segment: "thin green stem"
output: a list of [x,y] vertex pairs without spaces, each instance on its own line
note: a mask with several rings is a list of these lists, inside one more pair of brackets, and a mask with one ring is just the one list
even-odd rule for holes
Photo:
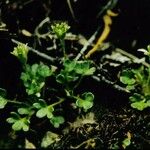
[[32,112],[28,114],[30,115],[27,116],[27,119],[31,119],[31,118],[35,113],[35,111],[30,111]]
[[82,99],[78,96],[72,96],[72,98],[77,99]]
[[73,90],[78,87],[81,82],[81,81],[83,78],[83,76],[81,76],[76,84],[73,89]]
[[66,55],[65,42],[63,38],[59,40],[61,41],[60,42],[63,52],[64,58],[66,58],[68,56]]
[[53,107],[62,103],[64,100],[65,99],[61,98],[60,101],[54,103],[49,106]]
[[21,105],[28,105],[25,103],[17,101],[7,100],[8,103],[16,104]]

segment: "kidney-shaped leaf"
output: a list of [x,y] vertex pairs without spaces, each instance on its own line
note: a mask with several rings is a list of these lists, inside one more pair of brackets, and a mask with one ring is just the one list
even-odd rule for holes
[[87,101],[93,101],[94,99],[94,95],[90,92],[84,92],[86,93],[82,94],[83,99],[85,99]]
[[40,109],[39,109],[36,114],[36,115],[38,118],[42,118],[46,116],[47,114],[47,107],[45,107]]
[[32,110],[28,108],[19,108],[18,111],[18,113],[22,115],[26,114],[30,114],[30,113]]
[[126,71],[123,71],[120,77],[120,81],[125,84],[131,85],[135,83],[136,82],[134,78],[133,77],[133,73],[130,71],[124,70]]
[[64,122],[64,118],[61,116],[54,116],[56,117],[52,117],[50,121],[54,126],[55,128],[59,128],[60,124],[63,124]]
[[5,97],[7,93],[7,91],[5,89],[1,88],[0,89],[0,96]]
[[149,103],[146,103],[145,100],[143,100],[139,102],[135,102],[131,104],[131,107],[135,108],[141,111],[146,108],[149,107]]
[[0,109],[3,109],[7,103],[7,100],[4,98],[0,96]]

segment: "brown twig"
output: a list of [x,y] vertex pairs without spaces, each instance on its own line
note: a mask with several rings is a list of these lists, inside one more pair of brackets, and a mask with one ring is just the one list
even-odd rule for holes
[[[27,46],[30,51],[45,59],[46,59],[52,62],[56,59],[52,57],[45,54],[46,53],[39,52],[39,51],[34,49],[31,47]],[[12,39],[12,42],[16,44],[25,44],[14,39]]]

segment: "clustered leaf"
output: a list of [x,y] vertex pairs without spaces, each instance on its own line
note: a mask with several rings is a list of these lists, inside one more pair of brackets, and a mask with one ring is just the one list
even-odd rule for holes
[[39,102],[33,104],[33,106],[37,109],[39,110],[37,111],[36,115],[38,118],[42,118],[46,116],[49,120],[50,118],[50,122],[54,125],[55,128],[59,128],[60,124],[63,124],[64,122],[64,118],[61,116],[55,116],[53,115],[54,109],[52,105],[47,105],[45,101],[43,100],[39,100]]
[[38,102],[33,104],[34,107],[38,109],[38,110],[36,114],[36,115],[38,118],[42,118],[46,116],[48,117],[46,118],[50,118],[49,119],[53,117],[53,113],[54,109],[51,105],[47,105],[45,101],[43,100],[39,100]]
[[126,70],[124,71],[123,71],[121,76],[120,79],[121,82],[128,85],[132,85],[136,82],[134,78],[134,73],[133,75],[132,71]]
[[95,71],[95,67],[89,67],[91,66],[91,62],[89,61],[79,61],[66,59],[63,64],[64,68],[65,69],[63,69],[59,72],[61,73],[56,76],[56,81],[59,83],[64,84],[69,82],[73,82],[79,79],[80,76],[86,76],[93,75],[93,74]]
[[41,90],[45,84],[45,78],[52,75],[52,72],[48,66],[41,63],[39,64],[33,64],[31,67],[30,65],[26,65],[25,73],[24,71],[21,75],[21,78],[23,81],[25,88],[26,86],[26,91],[28,95],[32,95],[34,94],[38,96],[40,95]]
[[75,66],[75,71],[78,75],[79,74],[86,76],[93,75],[93,74],[95,71],[95,67],[91,67],[90,69],[91,62],[89,61],[77,61],[76,65]]
[[50,118],[49,119],[53,117],[53,114],[54,108],[50,106],[46,106],[48,107],[44,107],[40,109],[37,111],[36,115],[38,118],[42,118],[46,116],[48,117],[46,118]]
[[[62,68],[61,69],[56,66],[51,66],[51,68],[43,63],[35,64],[31,65],[27,64],[29,47],[25,44],[18,44],[11,53],[12,54],[17,57],[22,64],[24,70],[21,74],[20,78],[23,82],[26,92],[31,100],[23,102],[17,101],[17,100],[13,102],[9,100],[5,99],[6,94],[5,90],[0,88],[0,109],[4,108],[8,102],[12,102],[14,104],[19,104],[20,107],[17,106],[17,112],[11,112],[11,116],[7,120],[7,122],[12,124],[12,129],[16,131],[21,131],[19,130],[28,131],[29,129],[30,119],[34,114],[38,118],[44,118],[44,117],[48,118],[50,122],[55,128],[59,128],[61,124],[65,122],[64,116],[55,116],[55,111],[54,107],[55,107],[61,103],[66,99],[70,99],[71,98],[76,100],[76,106],[83,109],[85,112],[93,106],[94,95],[90,92],[86,92],[81,95],[74,96],[74,92],[84,76],[89,76],[93,75],[96,69],[92,65],[92,61],[86,60],[71,60],[65,53],[65,46],[64,39],[67,32],[70,28],[67,23],[63,22],[61,23],[56,23],[51,26],[53,32],[60,40],[62,47],[64,51],[64,58],[62,59],[63,65],[59,64]],[[65,95],[58,97],[57,92],[55,98],[60,100],[50,104],[45,100],[39,98],[46,98],[41,96],[41,92],[44,86],[45,86],[46,78],[52,76],[52,74],[55,78],[56,82],[56,86],[60,84],[64,85],[63,93],[64,91]],[[58,92],[58,89],[54,87],[46,87],[46,92],[49,90],[53,91]]]
[[76,106],[80,107],[78,108],[83,108],[85,112],[93,106],[94,95],[90,92],[87,92],[83,94],[82,95],[81,99],[80,97],[75,98],[77,99],[76,102]]
[[11,117],[7,119],[7,122],[13,124],[12,127],[13,130],[17,131],[21,130],[26,131],[30,130],[29,129],[30,120],[26,117],[21,118],[20,115],[14,112],[11,112]]
[[131,105],[131,107],[135,108],[141,111],[148,107],[150,107],[150,100],[146,101],[147,100],[140,100],[142,101],[133,102]]
[[131,102],[131,107],[137,109],[141,111],[146,108],[149,107],[150,107],[149,103],[150,95],[150,67],[146,68],[144,68],[144,66],[139,67],[141,68],[135,69],[125,70],[122,72],[120,77],[120,81],[126,85],[126,89],[132,92],[132,94],[129,98]]

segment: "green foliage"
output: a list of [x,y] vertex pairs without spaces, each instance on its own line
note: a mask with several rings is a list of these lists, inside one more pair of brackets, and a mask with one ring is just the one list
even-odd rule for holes
[[7,102],[7,99],[3,98],[6,96],[6,90],[1,88],[0,89],[0,109],[2,109],[6,106]]
[[0,109],[3,109],[7,103],[7,99],[6,99],[1,96],[0,97]]
[[128,147],[131,143],[131,140],[129,138],[125,138],[122,143],[124,148]]
[[27,131],[29,130],[29,126],[30,122],[28,118],[27,117],[21,118],[20,115],[14,112],[11,112],[11,117],[7,119],[7,122],[13,124],[12,127],[13,130],[18,131],[20,130]]
[[[131,107],[135,108],[141,111],[146,108],[149,107],[150,107],[150,100],[142,99],[144,100],[140,99],[140,101],[137,101],[137,98],[134,103],[133,101],[131,104]],[[132,98],[131,96],[130,99]]]
[[[150,64],[148,67],[144,67],[143,65],[137,69],[127,69],[122,72],[120,77],[120,81],[124,84],[126,85],[126,89],[132,93],[132,94],[129,98],[131,102],[131,107],[135,108],[141,111],[146,108],[149,107],[150,107]],[[145,49],[145,54],[149,56],[150,48],[150,46],[148,46],[148,50],[146,51]],[[140,51],[142,51],[141,49]]]
[[55,23],[55,24],[51,26],[53,33],[57,35],[56,36],[59,38],[57,39],[63,39],[64,38],[66,33],[70,28],[70,26],[68,26],[68,24],[64,22],[60,22],[62,23]]
[[7,93],[5,89],[0,88],[0,96],[5,97]]
[[13,52],[10,53],[17,57],[22,64],[26,64],[27,60],[28,50],[29,52],[27,45],[23,44],[19,44],[18,46],[14,48]]
[[48,106],[44,100],[39,100],[39,102],[38,103],[34,103],[33,106],[39,110],[37,111],[36,115],[38,118],[42,118],[46,116],[47,116],[47,118],[51,119],[53,117],[53,113],[54,109],[51,105]]
[[93,67],[90,68],[90,66],[91,62],[89,61],[77,61],[75,68],[75,72],[78,74],[80,74],[84,76],[93,75],[94,71],[95,73],[95,68]]
[[64,118],[61,116],[55,116],[53,115],[54,109],[53,105],[57,104],[56,103],[48,106],[44,100],[39,100],[39,102],[33,104],[33,106],[37,109],[39,110],[36,112],[36,116],[39,118],[42,118],[46,116],[54,126],[56,128],[58,128],[60,125],[61,124],[65,123],[64,122]]
[[[83,78],[88,76],[92,76],[96,70],[93,65],[92,61],[86,60],[78,60],[70,59],[66,54],[64,44],[64,38],[67,31],[69,27],[65,22],[60,24],[56,24],[52,26],[52,30],[60,40],[62,47],[64,51],[64,54],[58,65],[59,66],[52,66],[58,69],[53,69],[49,63],[49,66],[42,63],[37,64],[37,63],[31,65],[27,63],[28,55],[28,50],[27,45],[22,44],[17,46],[12,53],[14,55],[19,59],[22,64],[23,68],[23,72],[21,74],[20,78],[22,81],[26,91],[27,95],[23,99],[23,101],[18,100],[17,98],[14,100],[8,100],[4,97],[6,97],[6,91],[0,88],[0,109],[3,109],[7,103],[11,103],[13,111],[9,113],[12,115],[7,119],[8,123],[12,124],[12,129],[16,131],[22,130],[25,131],[29,131],[30,127],[31,118],[33,117],[39,119],[43,118],[44,119],[48,119],[51,124],[56,128],[59,128],[61,124],[65,123],[65,119],[63,116],[63,108],[60,104],[66,101],[70,102],[70,107],[73,102],[79,108],[83,109],[85,112],[93,106],[94,96],[91,92],[85,92],[82,94],[76,92],[76,88],[81,85],[80,84]],[[52,84],[46,84],[47,80],[45,79],[52,79],[55,84],[51,85]],[[52,92],[53,97],[49,91],[55,92],[55,96]],[[61,92],[57,87],[62,87]]]
[[29,107],[21,107],[18,109],[18,113],[21,115],[29,115],[33,113],[33,110]]
[[59,128],[60,124],[63,124],[65,120],[64,119],[62,116],[53,116],[50,121],[54,126],[55,128]]
[[65,59],[67,57],[66,52],[65,43],[64,39],[66,34],[70,27],[66,22],[62,22],[60,23],[56,23],[52,25],[51,24],[52,31],[57,37],[60,41],[60,44],[62,48],[64,57]]
[[122,76],[120,77],[120,81],[125,84],[129,85],[133,85],[135,83],[134,74],[130,71],[125,70],[122,72]]
[[149,57],[150,57],[150,44],[149,46],[148,44],[147,49],[139,49],[137,50],[144,53],[144,55],[145,55]]
[[86,76],[93,75],[93,74],[95,71],[95,67],[90,67],[92,63],[91,61],[80,61],[65,59],[63,65],[64,67],[56,77],[56,81],[59,83],[64,84],[70,82],[75,81],[79,79],[79,77],[84,76]]
[[41,63],[39,64],[33,64],[32,66],[28,65],[26,65],[25,72],[22,72],[21,77],[21,78],[23,81],[25,88],[26,86],[26,91],[28,95],[32,95],[34,94],[38,96],[40,96],[41,89],[42,89],[45,84],[45,78],[52,75],[52,72],[48,66]]
[[84,109],[85,112],[93,106],[94,95],[90,92],[85,92],[87,93],[82,94],[82,98],[78,97],[75,98],[77,99],[76,104],[77,106]]

